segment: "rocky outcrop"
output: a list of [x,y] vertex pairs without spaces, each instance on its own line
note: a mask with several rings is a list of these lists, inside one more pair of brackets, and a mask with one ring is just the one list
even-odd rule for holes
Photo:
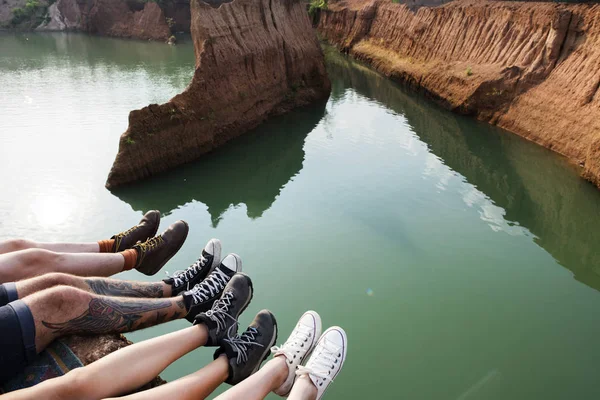
[[204,2],[193,0],[191,4],[192,18],[191,32],[196,54],[196,70],[192,81],[186,90],[164,105],[153,105],[131,112],[129,116],[129,128],[121,137],[118,153],[106,185],[110,188],[147,177],[178,165],[194,160],[258,125],[270,116],[284,113],[294,108],[329,96],[330,84],[326,74],[323,56],[315,33],[311,25],[304,2],[300,0],[236,0],[232,2]]
[[564,155],[574,162],[583,166],[583,176],[600,186],[600,72],[600,6],[547,3],[532,3],[458,0],[438,7],[421,7],[415,12],[405,5],[381,0],[330,0],[328,9],[320,10],[318,28],[325,38],[360,60],[366,61],[390,78],[422,91],[449,109],[491,122]]
[[59,0],[48,8],[48,21],[38,27],[37,30],[75,30],[100,35],[151,40],[159,40],[166,41],[171,35],[171,31],[168,25],[166,17],[160,6],[155,2],[138,3],[121,0],[96,0],[92,1],[80,0]]

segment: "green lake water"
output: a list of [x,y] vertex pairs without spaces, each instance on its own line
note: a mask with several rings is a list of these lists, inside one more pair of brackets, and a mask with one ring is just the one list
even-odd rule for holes
[[[241,254],[246,272],[253,278],[256,296],[241,322],[245,326],[259,309],[270,308],[278,318],[282,342],[304,310],[315,309],[321,313],[325,326],[342,325],[350,336],[346,367],[327,393],[326,399],[598,399],[600,367],[600,191],[578,177],[576,170],[555,154],[488,125],[443,110],[327,47],[325,51],[333,90],[329,101],[276,118],[201,160],[113,193],[103,188],[130,110],[165,101],[183,89],[191,79],[194,61],[191,42],[172,47],[161,44],[62,34],[0,35],[0,240],[16,236],[42,240],[93,241],[130,227],[150,208],[163,211],[163,228],[177,219],[187,220],[191,229],[185,246],[164,269],[171,272],[186,267],[197,258],[205,242],[212,237],[221,238],[225,251]],[[212,349],[198,349],[175,363],[161,375],[169,381],[192,372],[212,359]],[[187,326],[187,321],[179,321],[127,335],[136,342]],[[151,280],[133,271],[121,278]]]

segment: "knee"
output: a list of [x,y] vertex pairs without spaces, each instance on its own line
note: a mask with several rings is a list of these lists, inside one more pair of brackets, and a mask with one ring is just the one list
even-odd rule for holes
[[12,252],[17,251],[34,248],[38,246],[37,245],[36,243],[32,241],[24,239],[11,239],[4,242],[4,246],[6,247],[7,251],[8,252]]
[[58,315],[63,312],[67,313],[71,310],[79,305],[86,305],[92,300],[92,295],[86,291],[69,286],[63,286],[61,285],[39,292],[39,295],[45,297],[44,303],[49,305],[52,310]]
[[[30,266],[39,268],[45,266],[51,266],[56,265],[62,261],[63,255],[59,253],[56,253],[48,250],[35,248],[33,249],[28,249],[21,252],[19,256],[21,264],[26,268]],[[41,273],[47,272],[42,269],[38,271]]]
[[86,388],[93,384],[92,379],[87,372],[86,367],[73,369],[59,379],[63,380],[62,384],[59,391],[61,395],[57,398],[86,398],[89,394]]
[[53,273],[48,273],[40,277],[44,282],[43,287],[46,288],[51,288],[57,286],[76,286],[77,281],[78,277],[69,274],[52,272]]

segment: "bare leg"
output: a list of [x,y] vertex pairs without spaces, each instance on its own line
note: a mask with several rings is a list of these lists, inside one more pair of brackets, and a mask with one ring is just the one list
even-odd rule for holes
[[162,400],[174,397],[172,393],[177,393],[177,400],[199,400],[204,399],[209,395],[221,384],[228,378],[228,362],[226,356],[221,356],[205,367],[194,373],[167,384],[125,397],[118,398],[121,400]]
[[165,299],[143,299],[100,296],[68,286],[57,286],[21,299],[30,309],[34,319],[36,336],[35,341],[37,353],[41,352],[50,342],[59,337],[68,334],[86,334],[119,333],[133,331],[184,317],[187,313],[182,296]]
[[317,396],[317,389],[313,383],[308,376],[304,375],[297,378],[292,389],[288,398],[288,400],[315,400]]
[[[85,367],[73,370],[61,377],[49,380],[27,389],[16,391],[5,395],[6,400],[14,400],[38,398],[53,399],[98,399],[130,392],[142,386],[158,375],[170,364],[187,353],[205,344],[208,334],[205,325],[197,325],[188,328],[129,346],[121,349]],[[208,377],[215,382],[224,380],[227,376],[227,361],[224,365],[225,375],[211,364],[212,368]],[[171,391],[165,398],[172,397],[173,393],[180,393]],[[191,390],[185,386],[185,391]],[[152,398],[147,396],[139,398]]]
[[256,373],[219,396],[214,400],[234,400],[238,399],[251,400],[256,400],[263,399],[272,391],[282,385],[288,374],[288,368],[285,359],[281,357],[276,357],[270,361]]
[[82,276],[110,276],[122,271],[125,264],[125,259],[122,254],[116,253],[56,253],[48,250],[38,249],[28,249],[0,255],[0,283],[12,282],[45,274],[51,272],[60,272]]
[[69,253],[99,253],[99,246],[97,242],[91,243],[42,243],[24,239],[12,239],[0,243],[0,254],[4,254],[17,251],[29,249],[44,249],[56,252]]
[[161,298],[170,297],[172,293],[172,287],[162,282],[135,282],[118,280],[106,278],[83,278],[78,276],[59,273],[50,273],[44,275],[16,282],[17,291],[19,298],[23,298],[39,291],[53,287],[62,285],[71,286],[91,293],[108,296],[139,298]]

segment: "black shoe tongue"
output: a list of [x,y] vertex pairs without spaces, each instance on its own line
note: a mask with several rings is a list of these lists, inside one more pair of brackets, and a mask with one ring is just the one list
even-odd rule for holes
[[228,359],[230,360],[235,359],[233,360],[237,359],[237,353],[228,342],[223,342],[220,347],[216,350],[213,357],[216,359],[222,354],[225,354]]
[[217,323],[203,314],[199,314],[195,317],[194,324],[194,325],[203,324],[206,326],[209,331],[216,330],[217,328]]

